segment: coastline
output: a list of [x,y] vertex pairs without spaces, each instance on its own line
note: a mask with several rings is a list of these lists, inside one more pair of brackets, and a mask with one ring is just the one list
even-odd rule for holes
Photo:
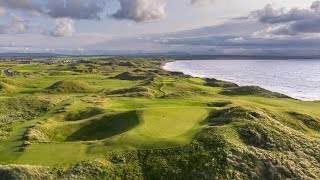
[[183,71],[173,71],[171,70],[167,67],[168,63],[173,63],[179,61],[195,61],[193,60],[170,60],[165,62],[161,65],[161,69],[172,72],[179,72],[196,78],[200,78],[204,79],[209,78],[213,78],[222,81],[236,84],[240,87],[249,86],[254,86],[259,87],[266,90],[276,93],[278,93],[283,94],[287,96],[291,99],[298,100],[296,101],[309,102],[320,102],[320,98],[319,100],[317,99],[311,100],[313,99],[303,99],[295,98],[290,95],[285,93],[279,92],[262,87],[258,85],[242,85],[236,82],[235,82],[228,80],[222,80],[218,78],[205,76],[206,75],[195,75],[191,73],[187,73]]

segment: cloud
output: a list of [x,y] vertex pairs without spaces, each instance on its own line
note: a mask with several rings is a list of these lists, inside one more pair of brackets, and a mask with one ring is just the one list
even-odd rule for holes
[[[78,52],[90,54],[101,54],[109,52],[116,54],[119,53],[163,53],[172,52],[200,54],[231,54],[264,55],[315,55],[320,54],[320,6],[320,1],[314,2],[310,7],[301,9],[296,8],[286,9],[278,9],[271,5],[269,5],[262,9],[253,12],[245,18],[235,18],[216,26],[209,26],[197,29],[154,35],[144,36],[140,38],[126,38],[105,36],[104,34],[86,34],[76,33],[75,25],[74,21],[83,19],[90,20],[96,20],[103,17],[105,12],[113,7],[108,7],[107,0],[23,0],[27,3],[21,3],[22,0],[0,0],[0,6],[4,7],[8,12],[16,12],[22,14],[31,14],[25,18],[36,23],[30,23],[22,18],[12,16],[12,20],[6,25],[0,25],[0,33],[15,34],[13,35],[4,35],[0,36],[0,41],[5,43],[6,48],[11,49],[28,47],[30,49],[40,52],[44,49],[54,52]],[[166,8],[167,4],[170,0],[112,0],[120,2],[120,8],[112,16],[117,19],[125,19],[137,22],[147,22],[161,20],[167,16]],[[53,22],[53,28],[48,30],[39,36],[40,27],[39,22],[43,22],[44,19]],[[200,5],[212,2],[211,0],[180,0],[189,4]],[[31,32],[33,33],[22,34],[25,32]],[[42,21],[36,21],[39,17]],[[13,42],[12,47],[8,46]],[[64,37],[62,38],[52,38],[54,37]]]
[[100,19],[100,13],[103,11],[105,4],[103,0],[52,0],[48,2],[46,6],[47,10],[47,14],[51,17],[56,18],[62,18],[83,19]]
[[32,11],[28,11],[28,12],[24,14],[30,17],[38,17],[42,15],[42,13],[36,10],[30,10]]
[[13,9],[17,9],[34,10],[40,10],[41,8],[40,9],[40,4],[35,2],[34,0],[1,0],[0,2],[0,6],[8,7],[9,8]]
[[119,0],[120,2],[120,9],[114,14],[113,15],[114,18],[119,19],[127,19],[132,20],[136,22],[147,22],[160,20],[165,18],[167,14],[166,11],[166,7],[167,3],[166,0]]
[[56,19],[55,22],[56,26],[54,30],[52,30],[49,34],[54,37],[63,37],[72,36],[76,31],[75,29],[73,20],[68,18],[58,18],[60,19]]
[[[30,12],[33,14],[40,14],[54,18],[69,18],[78,20],[83,19],[89,20],[93,19],[97,20],[101,19],[102,15],[106,9],[106,5],[109,0],[45,0],[41,1],[37,0],[0,0],[0,5],[9,9],[18,9]],[[136,22],[146,22],[160,20],[166,17],[166,9],[167,0],[118,0],[120,4],[120,9],[115,13],[112,16],[117,19],[127,19],[132,20]]]
[[10,23],[5,25],[0,25],[0,34],[21,34],[25,33],[29,31],[29,22],[26,20],[20,17],[13,14],[11,15],[12,17]]
[[216,1],[214,0],[191,0],[191,4],[196,5],[205,5]]
[[105,5],[105,0],[45,0],[41,1],[37,0],[0,0],[0,6],[6,7],[12,9],[19,9],[35,13],[36,12],[49,16],[53,18],[63,18],[84,19],[100,19],[100,13],[104,11]]
[[0,8],[0,17],[7,15],[6,14],[6,12],[5,8],[1,7]]
[[[280,32],[292,24],[291,21],[284,23],[268,23],[260,21],[258,18],[247,18],[243,19],[235,19],[225,22],[220,25],[206,27],[187,31],[183,31],[172,33],[163,34],[146,38],[144,38],[146,43],[162,44],[165,48],[176,47],[176,51],[186,51],[186,49],[191,49],[194,54],[200,53],[209,54],[230,54],[257,55],[316,55],[320,54],[320,33],[316,36],[312,35],[307,35],[305,34],[288,36],[269,34],[272,32],[279,31],[278,34],[287,33],[290,32]],[[309,22],[304,20],[300,22]],[[313,27],[317,28],[318,26]]]
[[[102,14],[107,10],[107,4],[113,4],[108,2],[111,0],[0,0],[0,7],[2,6],[9,9],[17,9],[21,10],[26,11],[28,16],[48,16],[52,18],[69,18],[79,20],[83,19],[90,20],[98,20],[105,15]],[[123,19],[132,20],[136,22],[147,22],[156,21],[164,19],[167,15],[166,8],[168,0],[117,0],[120,4],[120,9],[115,13],[111,16],[117,19]],[[198,5],[204,5],[208,3],[214,2],[216,0],[188,0],[191,4]]]
[[320,33],[320,1],[315,1],[309,8],[305,9],[300,9],[294,8],[287,11],[285,9],[281,9],[275,10],[271,5],[267,5],[264,9],[256,11],[251,14],[251,17],[258,19],[262,23],[269,24],[272,26],[265,30],[260,32],[261,34],[266,33],[266,34],[283,35],[293,36],[301,34],[310,33]]

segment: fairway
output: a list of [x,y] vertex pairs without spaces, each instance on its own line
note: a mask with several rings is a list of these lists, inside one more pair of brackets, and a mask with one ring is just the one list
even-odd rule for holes
[[176,107],[178,108],[172,107],[173,108],[168,108],[148,109],[140,111],[140,115],[141,125],[135,129],[135,133],[151,138],[169,138],[167,139],[174,138],[184,138],[188,139],[194,135],[194,133],[198,131],[201,127],[201,121],[205,121],[204,120],[208,114],[207,110],[203,108],[192,108],[188,107],[182,108]]
[[30,147],[26,152],[15,161],[15,163],[23,164],[40,165],[45,165],[53,167],[55,165],[59,164],[74,163],[79,161],[81,160],[88,159],[90,158],[86,158],[85,149],[87,147],[78,143],[66,143],[62,144],[54,143],[48,143],[46,144],[35,144],[31,146]]
[[140,122],[139,126],[126,133],[114,137],[106,141],[113,145],[118,146],[118,145],[127,146],[129,145],[133,147],[140,148],[159,148],[170,147],[189,143],[192,139],[203,127],[200,123],[204,121],[208,114],[208,110],[205,108],[175,107],[169,108],[159,108],[153,109],[143,109],[138,111]]

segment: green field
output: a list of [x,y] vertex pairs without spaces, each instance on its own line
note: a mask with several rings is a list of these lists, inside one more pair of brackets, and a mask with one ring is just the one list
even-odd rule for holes
[[0,165],[0,176],[21,179],[155,179],[254,179],[258,177],[262,179],[320,179],[320,102],[300,101],[256,87],[239,87],[232,83],[209,79],[194,78],[180,73],[171,73],[160,69],[165,60],[123,58],[119,60],[110,58],[97,57],[76,63],[65,63],[50,65],[23,65],[12,63],[2,63],[2,70],[10,67],[13,76],[7,77],[1,70],[0,77]]

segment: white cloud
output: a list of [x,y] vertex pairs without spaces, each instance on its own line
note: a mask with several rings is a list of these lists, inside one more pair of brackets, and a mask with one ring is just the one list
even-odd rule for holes
[[0,6],[4,6],[5,7],[14,9],[35,10],[40,10],[40,4],[36,3],[35,0],[1,0],[0,2]]
[[136,22],[147,22],[160,20],[166,17],[167,13],[166,12],[166,7],[167,3],[166,0],[119,0],[121,8],[114,14],[113,15],[114,18],[121,19],[127,19],[132,20]]
[[198,5],[206,5],[210,3],[217,1],[215,0],[191,0],[191,4]]
[[29,31],[29,22],[26,20],[14,14],[10,15],[12,16],[11,20],[9,24],[1,25],[0,26],[0,34],[21,34],[25,33]]
[[308,8],[303,9],[293,8],[287,11],[284,9],[274,9],[271,5],[267,5],[264,9],[256,11],[251,14],[252,17],[258,19],[262,23],[269,24],[270,26],[269,28],[260,32],[260,34],[265,33],[282,36],[285,35],[293,36],[301,34],[320,33],[320,1],[316,1]]
[[50,32],[50,35],[56,37],[61,37],[72,36],[76,31],[74,25],[74,21],[72,19],[66,18],[60,18],[55,20],[55,25],[56,25],[55,29]]
[[2,7],[0,7],[0,17],[7,15],[6,14],[6,10]]

